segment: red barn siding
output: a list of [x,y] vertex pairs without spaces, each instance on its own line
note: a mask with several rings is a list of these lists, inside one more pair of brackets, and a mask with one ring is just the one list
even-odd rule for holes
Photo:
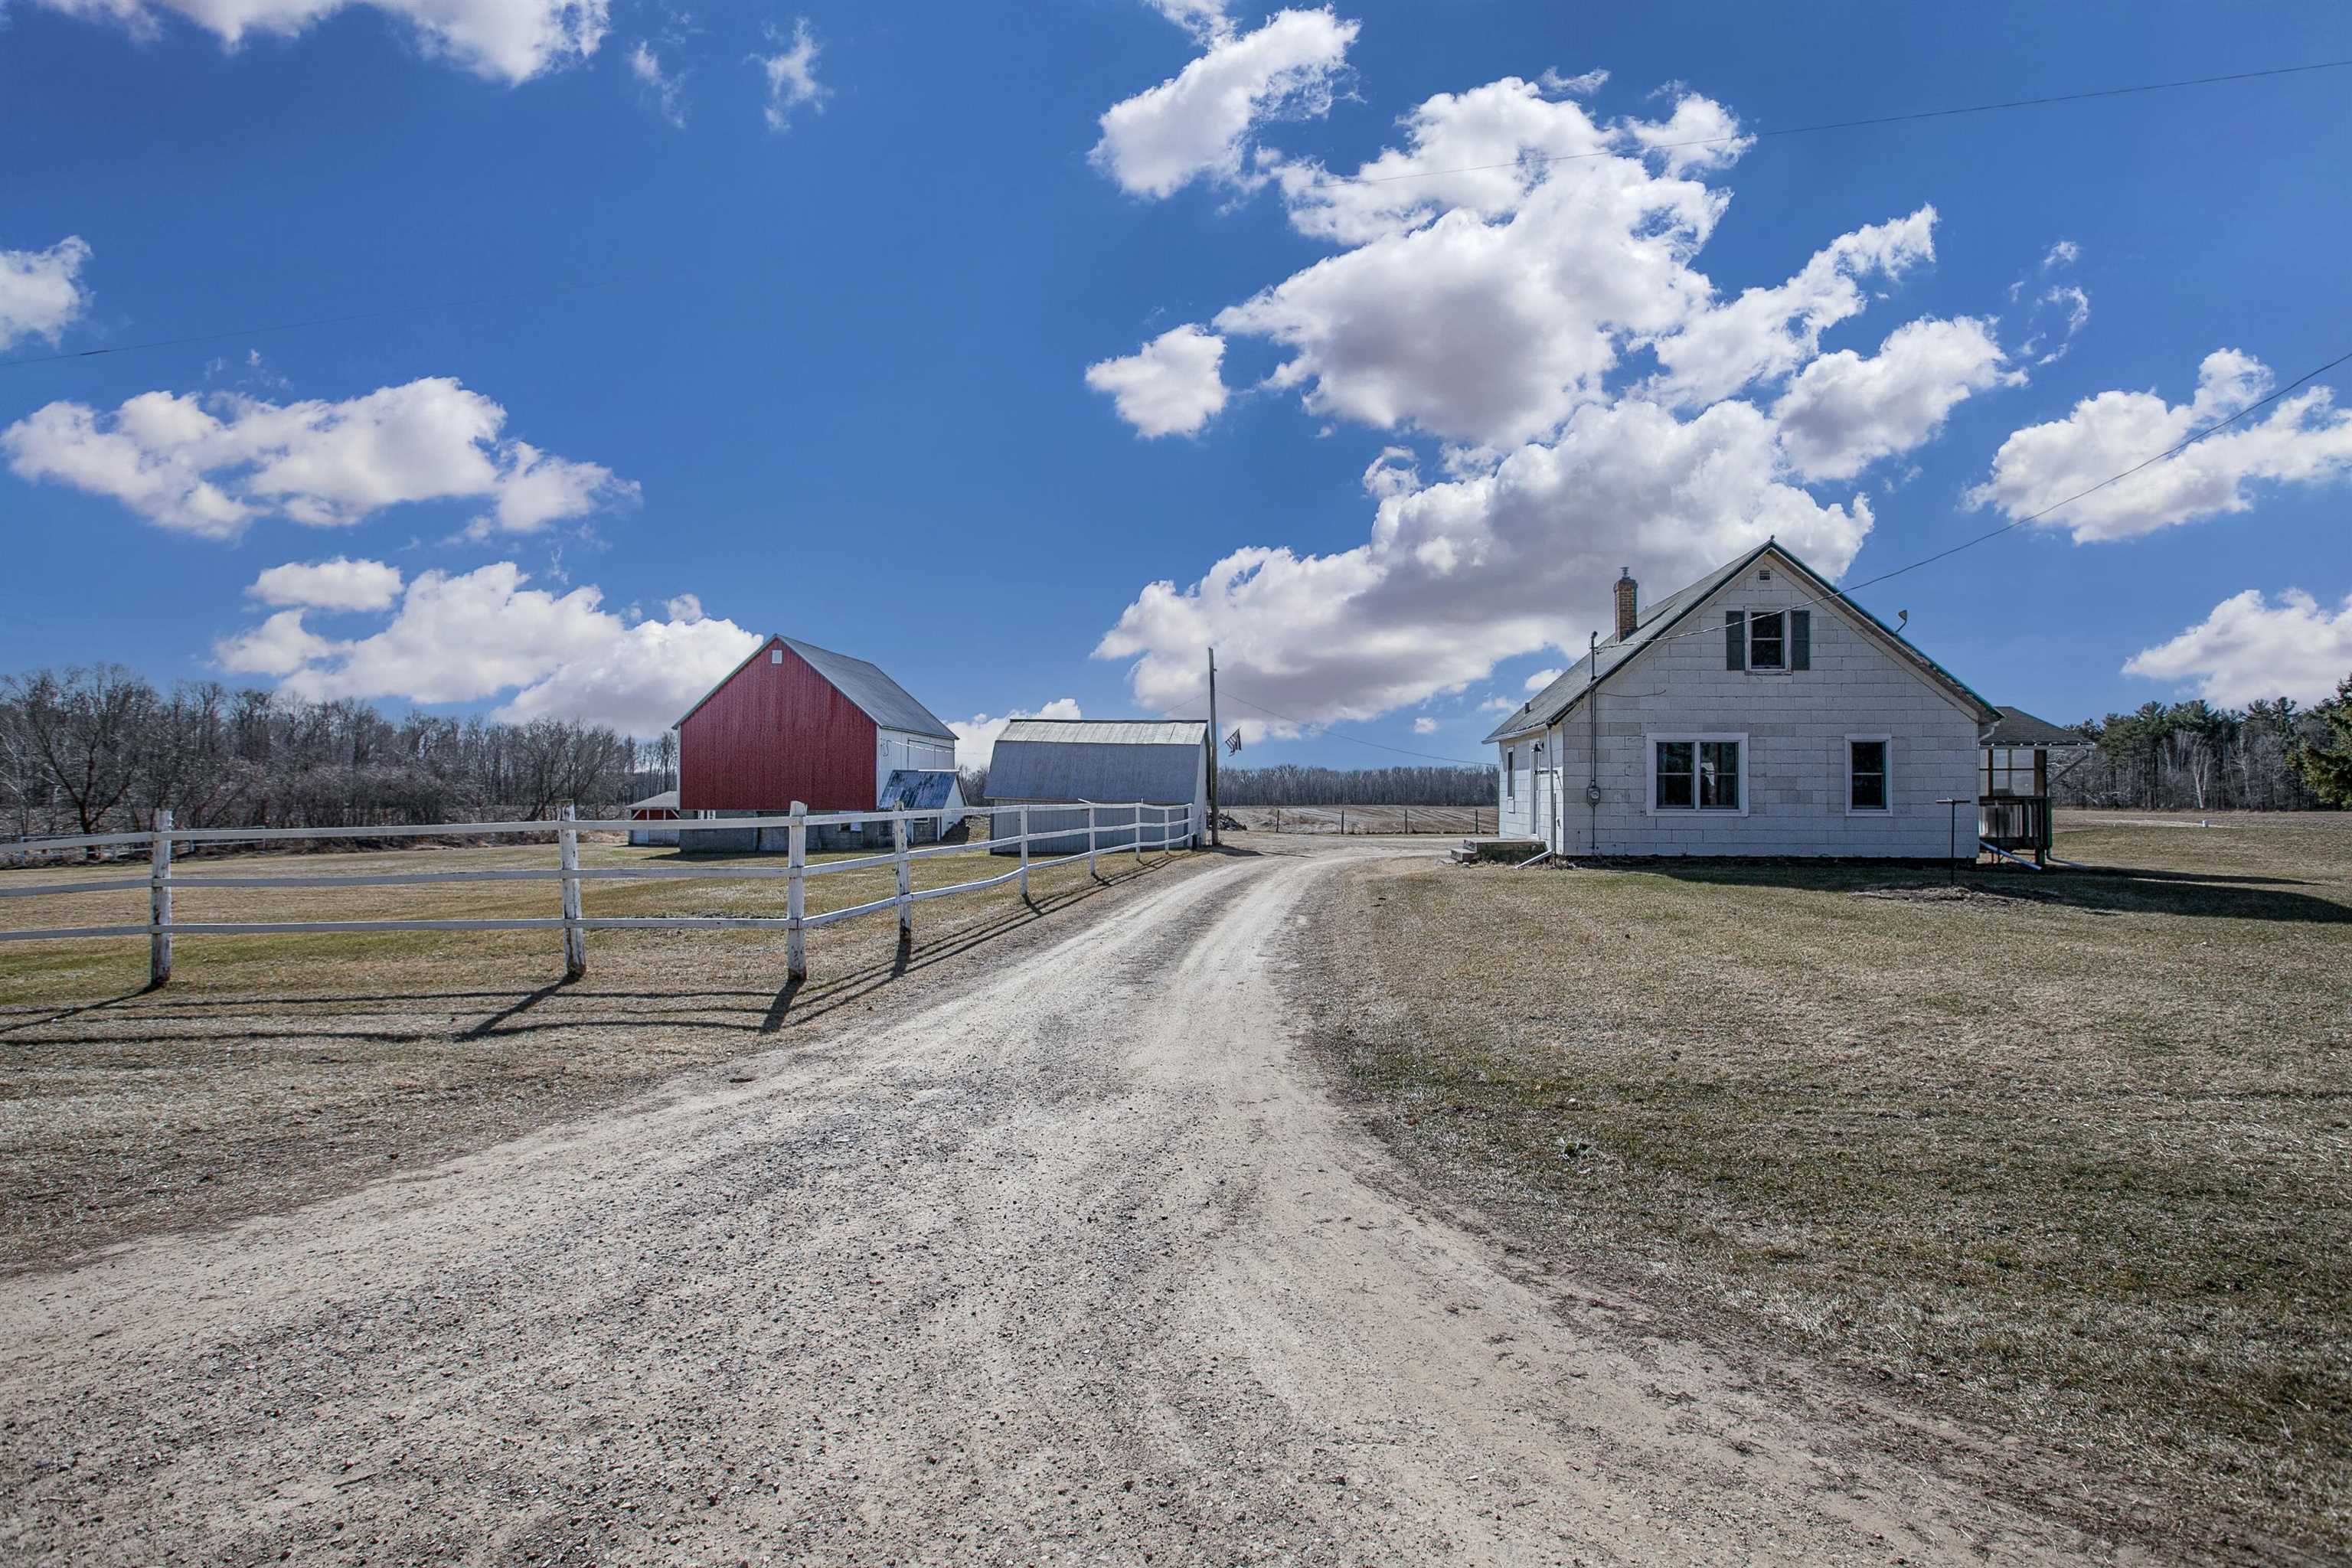
[[[877,797],[876,723],[790,647],[772,640],[688,717],[680,730],[680,809],[782,811],[796,799],[815,811],[873,810]],[[772,662],[773,651],[782,651],[782,663]]]

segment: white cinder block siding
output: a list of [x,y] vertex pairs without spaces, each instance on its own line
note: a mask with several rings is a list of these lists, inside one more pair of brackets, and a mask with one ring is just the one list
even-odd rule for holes
[[[1563,763],[1562,847],[1570,855],[1834,856],[1942,858],[1950,851],[1949,809],[1937,801],[1958,796],[1961,847],[1973,847],[1980,719],[1967,700],[1891,649],[1859,617],[1768,554],[1746,567],[1674,627],[1602,680],[1596,693],[1601,804],[1587,805],[1595,717],[1581,703],[1543,737]],[[1651,809],[1652,737],[1693,734],[1744,736],[1744,811]],[[1810,609],[1811,668],[1796,672],[1727,669],[1725,613]],[[1866,814],[1848,812],[1848,739],[1856,736],[1887,737],[1890,810]],[[1539,796],[1521,776],[1517,818],[1504,815],[1504,828],[1554,842],[1552,826],[1531,812]],[[1534,735],[1510,742],[1526,766]]]

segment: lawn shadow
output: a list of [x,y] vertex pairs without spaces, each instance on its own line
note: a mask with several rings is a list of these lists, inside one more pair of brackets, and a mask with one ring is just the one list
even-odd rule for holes
[[[543,1031],[642,1027],[654,1021],[667,1028],[767,1034],[814,1019],[875,991],[1177,862],[1162,855],[1134,868],[1021,902],[990,918],[950,931],[935,942],[891,943],[884,957],[809,981],[787,981],[779,988],[603,988],[593,961],[587,977],[551,981],[528,991],[481,989],[295,995],[192,994],[182,988],[144,989],[76,1006],[27,1008],[32,1015],[0,1023],[0,1036],[65,1022],[82,1014],[118,1008],[124,1024],[212,1023],[229,1012],[268,1020],[269,1015],[375,1007],[411,1011],[437,1005],[489,1005],[473,1023],[453,1029],[337,1028],[333,1018],[300,1034],[322,1041],[394,1044],[495,1041]],[[84,1037],[40,1037],[23,1042],[29,1047],[73,1044],[83,1038],[117,1046],[205,1042],[219,1038],[216,1026],[201,1029],[135,1028]],[[577,1007],[592,1004],[674,1003],[676,1011],[623,1006],[607,1017],[543,1010],[544,1005],[560,998]],[[785,953],[780,939],[772,956],[782,969]],[[458,1005],[451,1011],[474,1014],[478,1007]]]
[[[1958,878],[1959,887],[2033,905],[2068,907],[2102,914],[2133,913],[2251,920],[2323,925],[2352,924],[2352,903],[2292,889],[2322,885],[2289,878],[2111,867],[2056,868],[2042,873],[2018,867],[1963,867]],[[1587,868],[1644,871],[1684,881],[1841,892],[1864,892],[1947,886],[1948,872],[1942,866],[1901,862],[1820,862],[1693,858],[1578,859],[1570,865]]]

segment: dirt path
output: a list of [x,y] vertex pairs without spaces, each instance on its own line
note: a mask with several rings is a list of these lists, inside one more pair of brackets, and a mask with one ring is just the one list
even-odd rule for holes
[[687,1079],[673,1095],[214,1237],[150,1240],[71,1271],[19,1276],[0,1288],[0,1557],[13,1562],[436,1561],[1889,1563],[2084,1561],[2086,1544],[1779,1412],[1747,1365],[1643,1335],[1566,1280],[1520,1281],[1490,1246],[1398,1196],[1393,1169],[1334,1111],[1287,1037],[1281,955],[1320,879],[1349,857],[1400,851],[1362,845],[1239,859],[1146,896],[1057,945],[1020,956],[908,1021],[845,1024],[811,1042]]

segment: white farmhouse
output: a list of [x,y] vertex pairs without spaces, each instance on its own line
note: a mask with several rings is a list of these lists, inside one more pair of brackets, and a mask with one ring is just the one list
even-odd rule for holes
[[1936,858],[1976,849],[1981,740],[2000,715],[1990,704],[1776,543],[1768,543],[1664,599],[1643,607],[1630,574],[1616,584],[1616,633],[1496,727],[1487,739],[1499,749],[1498,829],[1567,854]]

